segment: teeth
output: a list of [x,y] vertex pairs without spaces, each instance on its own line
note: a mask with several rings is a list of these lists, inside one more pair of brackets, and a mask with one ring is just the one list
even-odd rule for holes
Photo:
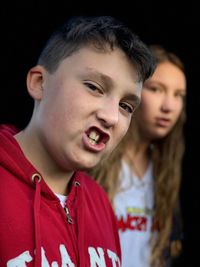
[[89,139],[89,142],[93,145],[97,144],[95,143],[97,142],[91,139]]
[[100,136],[97,132],[93,131],[91,131],[89,135],[90,141],[90,142],[93,141],[94,143],[94,144],[99,140]]

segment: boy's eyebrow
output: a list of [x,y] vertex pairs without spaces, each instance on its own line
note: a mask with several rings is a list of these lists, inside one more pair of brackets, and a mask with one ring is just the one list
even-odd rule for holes
[[[113,87],[114,85],[114,83],[112,79],[108,76],[96,70],[89,67],[88,68],[87,66],[86,71],[88,71],[88,75],[93,76],[95,76],[95,78],[99,78],[103,83],[105,83],[106,86]],[[139,105],[141,100],[139,96],[137,94],[133,93],[134,94],[129,93],[124,96],[124,99],[126,99],[130,101],[134,102],[135,105]]]
[[[92,68],[88,67],[85,69],[87,70],[89,75],[97,77],[108,86],[113,87],[114,85],[114,83],[112,79],[108,76],[107,75],[100,72]],[[135,94],[128,94],[124,97],[126,98],[134,101],[135,102],[140,102],[140,97],[139,97]]]
[[108,86],[113,87],[114,85],[114,83],[112,79],[108,76],[107,75],[100,72],[96,70],[89,67],[87,67],[86,70],[90,76],[94,76],[97,77]]

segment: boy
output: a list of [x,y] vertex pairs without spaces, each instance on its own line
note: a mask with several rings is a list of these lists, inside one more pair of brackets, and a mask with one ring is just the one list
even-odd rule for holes
[[120,22],[111,17],[75,17],[67,22],[51,36],[40,56],[37,65],[28,72],[27,79],[27,89],[35,103],[32,117],[26,128],[17,133],[14,129],[3,125],[0,134],[0,167],[1,187],[0,200],[1,206],[0,235],[0,265],[12,267],[23,266],[53,266],[120,266],[120,249],[116,224],[112,209],[103,191],[92,179],[82,172],[93,167],[110,153],[124,136],[129,126],[133,112],[139,103],[143,83],[152,73],[154,69],[154,61],[148,49],[129,29]]

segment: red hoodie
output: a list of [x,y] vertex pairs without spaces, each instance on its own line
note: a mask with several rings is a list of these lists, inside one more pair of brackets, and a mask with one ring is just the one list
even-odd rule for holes
[[120,266],[121,255],[115,216],[105,193],[98,184],[85,174],[81,172],[76,172],[72,178],[70,192],[67,198],[65,212],[57,197],[47,185],[39,173],[25,157],[14,137],[15,132],[14,128],[2,127],[0,129],[0,246],[0,266],[17,267],[35,266],[36,267],[73,267],[77,266],[84,267],[111,266],[116,267]]

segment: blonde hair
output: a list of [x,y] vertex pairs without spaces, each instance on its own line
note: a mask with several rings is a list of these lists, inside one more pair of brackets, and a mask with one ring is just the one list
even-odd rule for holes
[[[183,127],[186,118],[185,105],[184,105],[179,118],[171,131],[163,138],[152,141],[153,149],[151,149],[151,156],[154,168],[153,170],[155,179],[155,217],[160,229],[158,236],[153,247],[151,258],[151,265],[154,266],[163,266],[165,261],[164,252],[169,249],[170,241],[170,236],[172,229],[172,220],[174,212],[177,207],[181,176],[181,167],[184,150],[184,138]],[[141,118],[137,117],[137,111],[136,111],[129,130],[121,143],[113,152],[109,158],[103,161],[95,168],[94,168],[90,174],[96,179],[99,184],[101,184],[107,193],[113,205],[113,199],[117,192],[120,191],[120,173],[124,151],[130,148],[134,142],[134,147],[138,145],[140,139],[139,128],[137,122]],[[176,66],[185,73],[183,64],[179,58],[174,54],[157,45],[149,46],[156,60],[157,64],[164,62],[170,62]],[[173,251],[173,256],[179,254]]]

